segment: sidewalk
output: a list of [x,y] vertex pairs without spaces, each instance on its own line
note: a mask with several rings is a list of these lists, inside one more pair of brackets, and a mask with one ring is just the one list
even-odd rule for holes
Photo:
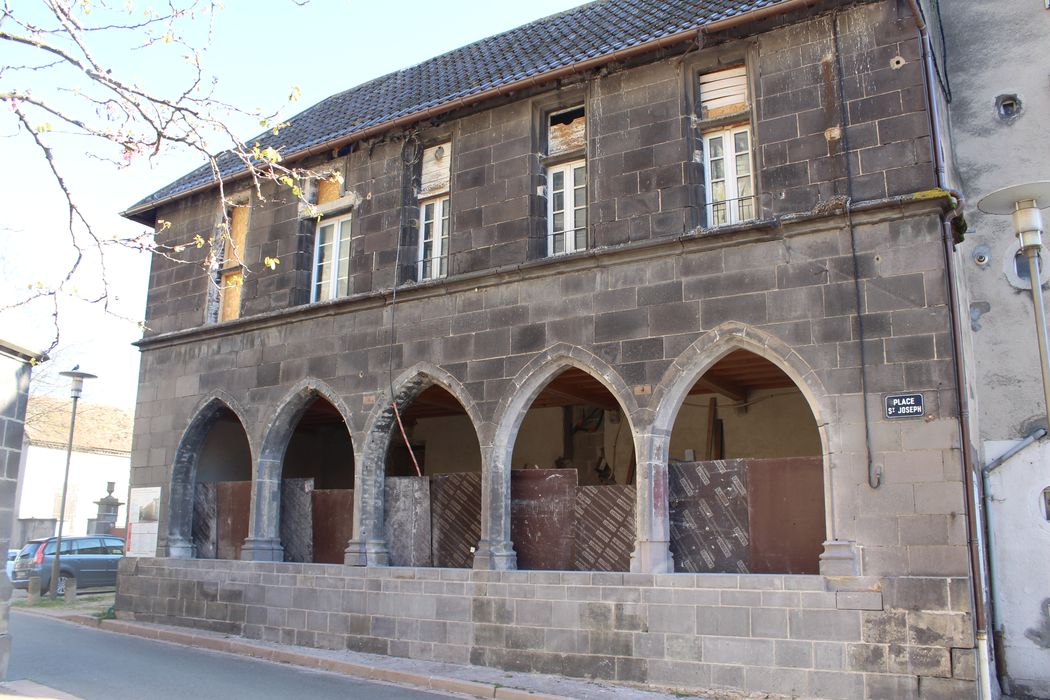
[[[201,630],[111,619],[99,619],[96,615],[104,612],[112,603],[111,597],[88,605],[79,605],[74,608],[58,607],[16,607],[12,610],[94,627],[112,632],[132,635],[159,641],[251,657],[362,678],[445,692],[459,693],[471,697],[499,700],[595,700],[613,697],[624,700],[666,700],[695,696],[657,692],[619,685],[535,674],[511,673],[496,669],[391,657],[348,651],[333,651],[250,640]],[[0,699],[5,692],[33,697],[54,697],[63,700],[76,700],[67,695],[36,695],[8,684],[0,684]],[[728,694],[720,697],[737,698],[749,696]]]

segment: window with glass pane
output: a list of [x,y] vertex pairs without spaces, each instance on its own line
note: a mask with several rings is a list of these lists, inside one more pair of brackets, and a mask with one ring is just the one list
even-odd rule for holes
[[449,225],[449,197],[439,197],[421,203],[420,237],[418,266],[419,266],[419,280],[433,279],[446,276],[448,267]]
[[754,200],[751,158],[751,141],[749,127],[744,126],[704,133],[705,155],[705,181],[708,196],[707,217],[708,226],[712,227],[746,221],[754,218]]
[[338,219],[321,222],[317,227],[312,297],[312,301],[321,301],[346,296],[349,292],[349,276],[351,217],[345,217]]
[[586,249],[587,245],[587,177],[585,161],[576,161],[548,168],[548,254],[555,255]]

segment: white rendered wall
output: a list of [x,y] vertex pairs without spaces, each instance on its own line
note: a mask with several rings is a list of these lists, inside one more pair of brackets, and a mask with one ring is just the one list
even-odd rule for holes
[[[991,527],[991,547],[998,629],[1002,631],[1008,674],[1011,680],[1035,692],[1037,697],[1050,697],[1050,526],[1042,499],[1043,490],[1050,487],[1050,443],[1045,440],[1030,446],[993,471],[988,480],[988,515]],[[1005,452],[1016,443],[1012,441],[989,441],[984,444],[990,459]]]
[[[106,495],[107,482],[111,481],[117,483],[113,495],[123,502],[127,500],[130,466],[130,458],[126,456],[74,452],[71,460],[66,512],[68,517],[62,533],[71,535],[86,534],[87,519],[97,517],[97,507],[95,502]],[[25,466],[19,504],[17,508],[18,518],[58,518],[66,456],[66,450],[28,445],[26,451]],[[122,527],[127,516],[123,504],[118,511],[117,526]]]

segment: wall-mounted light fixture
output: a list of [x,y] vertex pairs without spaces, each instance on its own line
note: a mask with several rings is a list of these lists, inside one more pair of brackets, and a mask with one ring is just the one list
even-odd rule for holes
[[1048,341],[1040,272],[1040,252],[1042,248],[1043,221],[1040,209],[1050,208],[1050,181],[1037,181],[1007,187],[985,195],[977,204],[979,210],[987,214],[1000,215],[1012,215],[1015,234],[1019,241],[1021,250],[1028,258],[1038,344],[1039,348],[1045,407],[1050,426],[1050,357],[1048,353]]

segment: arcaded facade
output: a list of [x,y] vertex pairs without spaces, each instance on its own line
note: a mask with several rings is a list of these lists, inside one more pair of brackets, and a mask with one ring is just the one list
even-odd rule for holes
[[[133,487],[161,487],[157,557],[126,561],[116,606],[121,614],[287,642],[697,689],[719,687],[831,697],[961,697],[975,693],[968,520],[943,221],[955,201],[937,187],[927,93],[917,28],[904,2],[830,3],[807,9],[789,1],[782,10],[741,5],[733,18],[697,18],[696,28],[513,90],[306,153],[302,162],[341,174],[316,186],[312,210],[284,191],[227,185],[228,254],[205,268],[157,258],[151,275],[133,456]],[[135,206],[128,215],[158,223],[158,243],[173,245],[213,231],[225,220],[214,190],[197,186]],[[595,22],[625,3],[597,3],[541,22]],[[887,414],[887,400],[917,394],[923,413]],[[320,119],[311,109],[291,121]]]

